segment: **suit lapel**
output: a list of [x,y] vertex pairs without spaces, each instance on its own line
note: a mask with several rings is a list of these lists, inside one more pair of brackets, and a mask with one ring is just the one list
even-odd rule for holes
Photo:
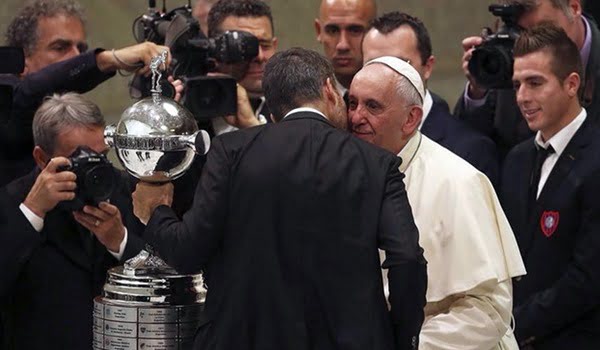
[[565,180],[576,162],[583,148],[587,146],[591,140],[588,126],[589,122],[589,117],[575,134],[561,155],[550,173],[548,178],[538,198],[536,209],[541,210],[544,204],[551,200],[552,196]]
[[530,227],[532,214],[529,207],[529,187],[535,161],[536,151],[533,139],[530,140],[528,147],[523,156],[524,158],[518,163],[524,165],[516,167],[515,178],[513,190],[515,194],[516,201],[512,204],[517,208],[516,213],[518,220],[515,227],[515,233],[517,236],[520,250],[523,257],[525,257],[531,245],[533,236]]

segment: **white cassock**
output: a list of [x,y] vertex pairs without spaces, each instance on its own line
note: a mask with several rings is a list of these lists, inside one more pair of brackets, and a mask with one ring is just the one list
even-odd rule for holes
[[[519,349],[510,328],[512,313],[512,278],[526,273],[515,238],[493,188],[487,177],[461,158],[423,135],[418,131],[399,154],[403,161],[400,169],[406,176],[404,180],[409,200],[420,235],[419,241],[427,261],[428,285],[426,297],[425,318],[420,335],[419,349],[458,349],[462,350]],[[387,279],[384,278],[385,287],[387,295]]]

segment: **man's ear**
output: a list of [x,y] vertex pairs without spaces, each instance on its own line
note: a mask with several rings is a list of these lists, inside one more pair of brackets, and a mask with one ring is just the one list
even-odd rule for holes
[[327,78],[325,84],[323,88],[324,94],[325,99],[330,102],[334,104],[334,105],[337,104],[339,94],[331,79],[332,78]]
[[46,166],[50,159],[50,158],[42,148],[38,146],[35,146],[33,152],[33,157],[36,164],[40,170],[43,170]]
[[418,128],[420,126],[423,115],[423,111],[422,107],[414,105],[416,106],[411,106],[408,115],[407,120],[402,129],[405,135],[412,135]]
[[321,24],[319,19],[315,19],[314,24],[317,37],[316,38],[319,43],[321,43],[322,39],[321,38]]
[[572,98],[577,96],[578,95],[578,91],[581,84],[581,82],[579,74],[575,72],[570,73],[565,79],[563,84],[568,94],[568,96]]
[[277,37],[273,37],[272,42],[273,47],[274,51],[276,51],[278,46],[278,39]]
[[434,68],[436,60],[435,56],[431,55],[427,60],[424,65],[423,82],[426,83],[429,79],[430,78]]

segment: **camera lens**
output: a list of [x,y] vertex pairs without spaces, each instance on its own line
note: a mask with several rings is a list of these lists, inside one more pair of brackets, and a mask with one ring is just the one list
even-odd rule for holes
[[113,192],[116,179],[115,172],[111,165],[103,164],[99,165],[96,165],[90,168],[85,174],[84,184],[86,197],[90,199],[92,202],[97,203],[109,199]]
[[503,46],[490,46],[486,47],[481,47],[475,50],[469,64],[469,70],[479,85],[486,88],[503,89],[512,87],[513,61],[511,52]]

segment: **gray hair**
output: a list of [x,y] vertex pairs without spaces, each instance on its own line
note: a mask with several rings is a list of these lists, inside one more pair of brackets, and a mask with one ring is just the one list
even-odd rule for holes
[[66,93],[61,95],[57,94],[47,97],[43,103],[36,112],[32,124],[34,143],[50,155],[54,154],[58,134],[66,128],[75,127],[105,127],[105,121],[98,106],[80,94],[74,93]]
[[397,75],[396,87],[396,91],[397,95],[401,97],[405,101],[407,105],[412,105],[423,106],[423,101],[419,93],[409,80],[403,76]]
[[51,18],[60,15],[64,15],[78,18],[85,26],[85,18],[82,6],[74,0],[30,0],[26,4],[13,19],[7,28],[5,35],[7,45],[19,47],[23,48],[26,56],[31,55],[35,50],[38,40],[38,23],[41,18]]

